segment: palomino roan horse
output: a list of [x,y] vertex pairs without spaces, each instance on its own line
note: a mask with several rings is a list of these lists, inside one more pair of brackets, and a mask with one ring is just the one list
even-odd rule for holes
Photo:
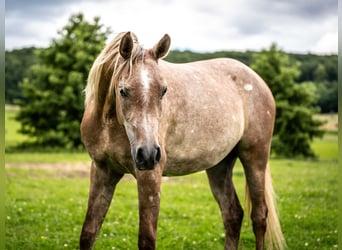
[[139,207],[139,232],[138,245],[139,249],[155,249],[160,201],[160,192],[162,176],[177,176],[205,170],[207,174],[212,192],[220,207],[226,236],[224,249],[238,249],[243,212],[232,181],[232,170],[237,157],[242,162],[246,178],[251,210],[247,214],[251,217],[256,241],[256,249],[264,249],[264,241],[269,248],[283,249],[284,242],[273,199],[273,190],[268,169],[268,161],[275,114],[275,103],[269,88],[259,76],[244,64],[232,59],[218,59],[182,64],[174,64],[159,60],[167,55],[170,45],[170,38],[167,34],[151,49],[145,50],[138,43],[136,36],[130,32],[118,34],[103,50],[95,61],[90,71],[86,91],[86,107],[81,126],[82,139],[92,159],[91,172],[91,181],[87,211],[80,239],[80,249],[92,249],[101,226],[111,202],[116,185],[127,172],[137,179]]

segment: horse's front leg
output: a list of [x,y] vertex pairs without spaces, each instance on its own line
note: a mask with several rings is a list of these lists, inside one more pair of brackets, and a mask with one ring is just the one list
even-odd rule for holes
[[157,232],[157,224],[159,212],[160,204],[160,193],[161,179],[162,175],[159,167],[157,167],[153,170],[145,171],[137,171],[138,192],[139,202],[139,237],[138,246],[140,250],[144,249],[155,249],[156,238]]
[[105,166],[96,166],[94,162],[92,162],[90,178],[90,186],[88,203],[88,207],[80,238],[80,249],[85,250],[92,249],[94,244],[111,202],[115,187],[123,175],[115,173]]

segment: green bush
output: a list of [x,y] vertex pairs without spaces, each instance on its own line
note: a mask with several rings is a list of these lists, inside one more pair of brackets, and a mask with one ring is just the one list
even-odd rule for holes
[[276,118],[272,146],[272,150],[278,155],[290,157],[298,156],[311,157],[315,157],[314,152],[311,148],[311,143],[314,138],[323,136],[323,132],[320,128],[324,122],[314,119],[314,115],[320,112],[319,108],[316,104],[319,97],[315,85],[310,82],[299,84],[294,81],[300,74],[299,67],[299,63],[290,61],[289,56],[279,50],[274,43],[269,50],[263,50],[260,54],[256,54],[254,58],[254,62],[251,66],[264,80],[270,88],[274,96],[276,103]]
[[109,30],[104,28],[99,22],[99,18],[94,18],[93,23],[88,23],[81,14],[71,16],[68,23],[59,33],[60,37],[52,42],[51,46],[45,49],[42,49],[38,55],[38,63],[31,67],[31,77],[23,80],[21,87],[25,101],[19,101],[20,109],[17,119],[21,122],[21,126],[20,132],[36,139],[34,143],[44,147],[47,146],[63,147],[69,149],[82,147],[79,129],[80,122],[82,118],[84,102],[83,90],[86,84],[88,72],[95,58],[104,46]]

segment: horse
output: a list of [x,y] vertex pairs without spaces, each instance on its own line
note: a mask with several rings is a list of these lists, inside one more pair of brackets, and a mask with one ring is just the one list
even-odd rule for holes
[[275,103],[271,92],[265,82],[251,69],[239,61],[227,58],[206,60],[182,64],[174,64],[163,60],[169,52],[171,41],[170,35],[166,34],[150,49],[144,49],[139,43],[135,34],[131,32],[122,32],[106,45],[94,62],[90,70],[85,91],[85,109],[80,127],[82,140],[92,160],[90,171],[90,186],[87,210],[80,237],[80,249],[92,249],[113,197],[116,185],[125,174],[132,174],[137,181],[139,210],[138,249],[155,249],[160,201],[162,176],[179,176],[201,171],[206,171],[210,188],[220,208],[225,232],[224,249],[238,249],[241,225],[244,212],[237,196],[232,179],[234,164],[238,158],[241,162],[246,176],[247,212],[252,221],[256,249],[270,248],[284,249],[285,243],[275,206],[273,187],[268,164],[275,117]]

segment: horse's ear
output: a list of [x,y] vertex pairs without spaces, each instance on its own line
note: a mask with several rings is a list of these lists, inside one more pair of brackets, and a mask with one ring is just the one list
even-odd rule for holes
[[170,46],[171,42],[171,39],[169,35],[167,34],[165,34],[161,39],[152,49],[153,56],[157,59],[163,58],[166,57],[169,51]]
[[125,60],[129,58],[131,55],[131,54],[133,47],[133,40],[131,36],[131,32],[127,32],[122,38],[120,44],[119,50],[120,54]]

